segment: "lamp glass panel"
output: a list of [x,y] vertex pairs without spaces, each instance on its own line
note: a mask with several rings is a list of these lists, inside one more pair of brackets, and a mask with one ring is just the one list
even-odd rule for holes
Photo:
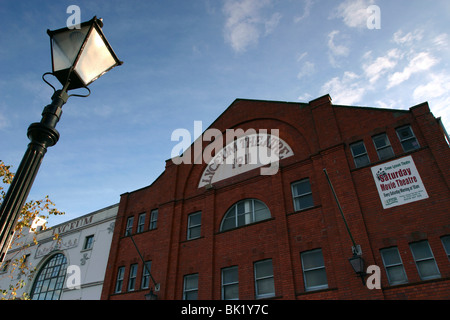
[[95,28],[93,28],[88,38],[84,49],[75,68],[75,70],[83,82],[87,85],[98,78],[116,64],[116,61],[105,43],[103,39]]
[[359,273],[363,272],[364,268],[364,263],[361,257],[350,258],[350,262],[355,272],[355,273]]
[[89,30],[89,26],[86,26],[79,29],[68,30],[64,32],[59,33],[52,36],[52,46],[53,64],[54,72],[70,68],[73,64],[81,48],[84,41]]

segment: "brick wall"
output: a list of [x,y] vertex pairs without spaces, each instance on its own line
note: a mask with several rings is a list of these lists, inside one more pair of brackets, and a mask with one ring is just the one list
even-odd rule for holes
[[[255,299],[254,262],[272,259],[275,288],[274,299],[417,299],[424,298],[449,299],[450,265],[440,237],[450,235],[449,164],[450,154],[436,120],[425,103],[407,110],[393,110],[340,106],[334,106],[328,94],[307,104],[246,100],[236,100],[210,127],[224,131],[229,128],[279,129],[281,139],[288,143],[295,155],[280,161],[280,170],[274,176],[260,176],[259,168],[216,183],[212,189],[197,188],[200,177],[206,165],[174,165],[169,159],[163,174],[149,187],[122,195],[101,299],[143,299],[148,290],[140,290],[143,264],[129,237],[125,236],[126,220],[134,215],[133,237],[145,260],[152,260],[152,275],[160,285],[159,299],[182,299],[184,275],[199,274],[198,299],[221,299],[221,269],[237,265],[239,277],[239,299]],[[389,209],[383,209],[375,186],[370,167],[380,163],[371,137],[380,133],[387,133],[395,154],[394,159],[408,155],[412,156],[429,195],[428,199]],[[352,254],[352,242],[323,172],[324,167],[328,172],[355,242],[361,246],[366,265],[379,265],[381,272],[382,290],[369,290],[354,273],[348,261]],[[221,222],[228,209],[242,199],[257,199],[263,201],[270,210],[272,218],[224,232],[220,231]],[[328,287],[317,291],[308,291],[305,287],[301,253],[320,248],[323,255]],[[424,281],[420,279],[408,244],[421,240],[428,240],[441,275],[439,279]],[[398,246],[409,283],[396,286],[389,285],[379,249]],[[314,203],[313,207],[295,212],[293,203],[291,183],[309,178]],[[396,128],[410,124],[420,144],[420,149],[405,153],[396,134]],[[371,165],[356,169],[349,145],[358,141],[364,141]],[[201,210],[201,238],[187,241],[188,215]],[[135,290],[127,293],[130,264],[139,264]],[[114,293],[118,269],[122,266],[126,267],[122,292]],[[158,208],[159,213],[157,230],[147,230],[151,210]],[[146,230],[139,234],[135,234],[138,216],[146,212]],[[203,142],[204,149],[209,142]]]

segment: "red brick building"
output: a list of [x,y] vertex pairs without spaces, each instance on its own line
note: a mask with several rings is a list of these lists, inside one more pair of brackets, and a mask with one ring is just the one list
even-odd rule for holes
[[[142,261],[147,262],[153,278],[158,285],[155,292],[161,300],[202,299],[388,299],[450,299],[450,150],[445,138],[443,128],[425,103],[406,110],[397,110],[333,105],[328,95],[307,103],[294,103],[237,99],[210,127],[225,134],[227,129],[243,129],[243,135],[222,143],[223,149],[208,150],[211,138],[200,139],[201,149],[215,157],[209,162],[196,163],[193,152],[190,164],[175,164],[176,160],[167,160],[165,170],[153,184],[145,188],[121,195],[120,204],[101,299],[142,299],[154,286]],[[237,161],[227,167],[214,159],[225,159],[233,152],[227,146],[254,145],[264,145],[279,155],[279,165],[274,175],[262,175],[262,168]],[[371,265],[379,266],[381,288],[368,289],[349,264],[354,243],[360,246],[366,268]],[[271,140],[271,145],[261,136],[249,134],[251,129],[261,132],[279,129],[279,140]],[[342,216],[324,170],[326,169],[342,210]],[[133,243],[133,239],[139,249],[142,260]],[[375,285],[376,277],[369,280]]]

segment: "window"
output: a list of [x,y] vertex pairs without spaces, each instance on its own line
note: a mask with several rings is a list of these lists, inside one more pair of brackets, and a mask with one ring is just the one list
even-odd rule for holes
[[139,215],[138,220],[137,233],[140,233],[144,231],[145,219],[146,215],[147,214],[143,213]]
[[432,252],[427,240],[419,242],[409,244],[411,249],[421,280],[425,280],[437,278],[440,278],[440,274]]
[[188,275],[184,276],[183,299],[184,300],[197,300],[198,298],[198,274],[191,274],[193,275]]
[[394,153],[389,140],[386,134],[385,133],[372,137],[379,159],[382,160],[390,158],[394,156]]
[[83,250],[85,250],[92,249],[94,241],[94,235],[90,235],[85,238],[85,241],[83,246]]
[[239,292],[238,271],[238,267],[236,266],[232,266],[234,267],[230,267],[222,269],[222,299],[225,300],[238,300],[239,298]]
[[255,286],[256,298],[264,298],[271,297],[275,296],[275,290],[273,270],[272,259],[261,261],[254,263]]
[[310,183],[309,179],[306,179],[301,181],[293,183],[291,186],[293,199],[294,203],[294,209],[295,211],[299,211],[314,206]]
[[128,236],[132,234],[133,225],[134,219],[133,215],[132,217],[127,218],[127,223],[126,227],[125,236]]
[[321,249],[317,249],[311,251],[305,252],[301,254],[301,257],[303,272],[305,287],[305,291],[310,291],[324,289],[328,288],[328,284],[327,279],[324,262],[322,251]]
[[129,277],[128,286],[128,291],[134,291],[135,289],[136,279],[137,273],[137,269],[138,265],[136,264],[132,264],[130,267]]
[[397,247],[388,248],[380,250],[383,262],[387,275],[388,280],[390,285],[395,285],[407,283],[408,281],[402,261]]
[[258,200],[254,199],[247,199],[238,202],[229,209],[225,215],[222,221],[220,231],[228,230],[263,220],[269,219],[271,216],[270,212],[266,205],[262,202]]
[[141,285],[141,289],[145,289],[149,288],[150,282],[151,263],[151,261],[147,261],[144,266],[143,268],[143,272]]
[[445,236],[441,238],[441,240],[443,244],[444,248],[448,258],[449,258],[450,261],[450,234],[449,236]]
[[405,127],[398,128],[396,131],[403,148],[404,151],[407,152],[413,150],[418,149],[420,146],[410,126],[403,126]]
[[367,165],[371,162],[369,158],[363,141],[361,141],[350,145],[351,150],[354,160],[356,168],[362,167]]
[[119,293],[122,291],[123,279],[124,279],[125,267],[121,266],[123,267],[119,267],[118,270],[116,282],[115,291],[113,292],[118,293]]
[[67,263],[67,258],[62,254],[60,253],[53,256],[40,270],[32,289],[31,296],[31,300],[59,300],[63,287],[66,273]]
[[188,240],[192,239],[199,238],[201,234],[201,212],[197,212],[197,213],[190,214],[188,217],[188,223],[187,238]]
[[150,219],[149,230],[152,230],[157,228],[158,212],[158,210],[156,209],[151,211]]

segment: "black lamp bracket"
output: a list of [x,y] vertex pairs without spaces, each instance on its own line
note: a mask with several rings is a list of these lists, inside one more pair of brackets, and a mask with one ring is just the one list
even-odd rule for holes
[[356,246],[352,246],[352,251],[353,255],[361,256],[362,254],[362,250],[360,245],[354,245]]
[[[42,74],[42,80],[47,84],[54,90],[54,95],[58,90],[55,89],[55,88],[52,84],[45,79],[46,74],[47,75],[51,75],[55,77],[55,76],[53,73],[49,72]],[[73,96],[76,97],[80,97],[84,98],[88,97],[91,93],[90,89],[87,86],[82,87],[88,91],[88,93],[84,95],[76,94],[72,94],[68,95],[67,99]],[[62,90],[64,92],[70,91],[66,88],[68,88],[70,81],[69,83],[69,78],[66,83],[66,84]]]

